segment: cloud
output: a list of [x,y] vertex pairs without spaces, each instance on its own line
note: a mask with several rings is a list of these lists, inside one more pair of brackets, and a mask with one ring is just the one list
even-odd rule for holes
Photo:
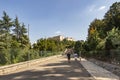
[[63,33],[60,31],[56,31],[55,34],[58,34],[56,35]]
[[96,6],[97,5],[93,5],[89,7],[89,11],[91,12],[95,10]]
[[106,6],[102,6],[97,9],[99,10],[103,10],[107,7]]
[[93,6],[89,6],[89,12],[92,12],[104,10],[106,7],[107,6],[102,6],[98,7],[95,5],[91,5]]

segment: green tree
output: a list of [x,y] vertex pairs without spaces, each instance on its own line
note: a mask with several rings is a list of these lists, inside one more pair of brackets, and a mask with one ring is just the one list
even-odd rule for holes
[[74,47],[75,52],[78,53],[81,51],[82,45],[81,41],[76,41]]
[[11,45],[11,38],[10,31],[13,24],[14,23],[10,20],[13,20],[9,17],[5,11],[3,11],[2,21],[1,19],[0,22],[0,50],[1,48],[0,52],[1,58],[0,57],[1,61],[1,64],[9,63],[9,59],[10,60],[9,58],[11,57],[7,55],[11,54],[9,52]]
[[116,2],[111,5],[113,6],[110,6],[110,8],[106,14],[105,14],[104,18],[106,25],[107,23],[106,30],[107,31],[112,30],[113,27],[120,29],[120,2]]
[[3,15],[1,25],[4,30],[5,33],[9,33],[10,32],[10,28],[13,26],[13,22],[11,21],[12,19],[8,16],[6,12],[4,10]]
[[10,47],[10,39],[11,41],[10,33],[10,29],[13,25],[13,22],[12,22],[10,17],[9,17],[5,11],[4,10],[3,15],[1,25],[2,30],[3,34],[2,32],[3,36],[5,33],[5,38],[4,42],[6,43],[6,48]]
[[26,36],[27,30],[25,27],[24,23],[23,23],[20,30],[20,34],[21,46],[22,48],[26,47],[30,47],[30,44],[29,39],[27,34]]
[[111,49],[118,48],[120,45],[120,30],[117,29],[119,28],[115,29],[117,28],[113,28],[112,30],[107,33],[106,41],[107,40],[109,40],[110,43],[108,43],[108,48]]
[[92,52],[92,50],[96,50],[96,48],[98,44],[101,39],[101,38],[105,37],[102,35],[104,35],[103,30],[104,29],[103,26],[103,22],[100,20],[96,19],[92,22],[91,23],[89,26],[88,32],[88,36],[87,41],[90,48],[89,48]]
[[20,37],[20,33],[21,27],[17,16],[14,21],[14,25],[15,29],[14,27],[13,31],[16,37],[16,40],[19,41]]

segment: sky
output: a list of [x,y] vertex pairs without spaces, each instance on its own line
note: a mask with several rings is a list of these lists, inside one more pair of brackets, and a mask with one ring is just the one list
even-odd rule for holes
[[0,18],[2,17],[3,13],[3,11],[6,11],[9,16],[14,20],[17,15],[21,24],[23,21],[28,29],[28,23],[29,25],[29,35],[31,43],[33,43],[37,41],[38,39],[42,38],[46,38],[59,35],[62,35],[66,37],[72,37],[76,40],[86,40],[89,26],[92,21],[97,18],[102,20],[105,14],[109,9],[110,6],[115,2],[120,2],[120,0],[0,0]]

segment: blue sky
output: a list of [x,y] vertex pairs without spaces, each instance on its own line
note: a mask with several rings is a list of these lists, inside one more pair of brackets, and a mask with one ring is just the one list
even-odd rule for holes
[[95,18],[102,19],[104,15],[108,10],[111,5],[115,2],[119,2],[120,0],[0,0],[0,18],[2,15],[4,10],[5,11],[6,11],[10,17],[14,19],[17,15],[20,21],[20,22],[24,22],[27,29],[28,23],[30,26],[30,32],[29,30],[30,35],[30,39],[31,43],[33,43],[40,38],[50,37],[58,35],[62,35],[66,37],[72,37],[76,40],[85,40],[87,36],[87,32],[89,25]]

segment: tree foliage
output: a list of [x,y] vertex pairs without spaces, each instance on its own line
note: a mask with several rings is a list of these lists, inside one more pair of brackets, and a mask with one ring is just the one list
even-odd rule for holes
[[65,40],[61,41],[54,40],[41,38],[42,39],[40,39],[36,41],[38,42],[33,44],[33,49],[35,49],[41,51],[61,51],[65,50],[65,48],[69,47],[67,46],[73,47],[74,43],[74,41],[69,41]]
[[[93,20],[89,26],[88,32],[88,36],[86,41],[84,42],[83,47],[84,51],[86,51],[86,53],[84,55],[96,58],[103,60],[110,60],[110,59],[112,55],[112,59],[114,57],[115,60],[115,56],[113,56],[113,52],[111,55],[111,50],[119,50],[120,52],[120,2],[116,2],[111,5],[113,6],[110,6],[110,8],[106,13],[103,19],[99,20],[101,19],[97,19]],[[115,54],[119,56],[120,54]]]
[[120,29],[120,2],[116,2],[111,5],[113,6],[110,6],[110,8],[107,12],[104,17],[104,20],[107,25],[106,27],[106,31],[108,31],[115,27],[116,28]]
[[23,57],[21,56],[25,55],[24,49],[25,50],[27,49],[29,51],[30,44],[29,39],[26,33],[27,33],[27,29],[26,29],[24,24],[21,25],[18,19],[18,17],[15,18],[15,20],[12,20],[12,18],[10,18],[8,14],[4,11],[3,10],[3,15],[1,19],[0,20],[0,64],[6,64],[15,63],[26,60],[21,58]]

